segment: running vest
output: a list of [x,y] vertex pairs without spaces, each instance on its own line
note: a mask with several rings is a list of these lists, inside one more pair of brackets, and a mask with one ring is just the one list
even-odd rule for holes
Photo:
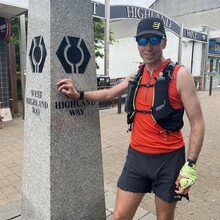
[[[170,61],[164,69],[160,76],[156,78],[156,84],[140,84],[144,70],[145,65],[142,65],[135,77],[131,78],[128,85],[128,94],[125,109],[127,113],[127,123],[130,124],[130,129],[127,131],[131,131],[131,127],[133,122],[135,113],[140,112],[144,114],[151,114],[153,119],[155,120],[157,124],[163,128],[168,132],[179,131],[183,126],[183,119],[184,109],[176,109],[172,108],[169,102],[168,91],[169,83],[172,78],[173,71],[176,65],[176,64]],[[150,87],[154,87],[154,97],[150,111],[140,110],[136,109],[135,102],[137,92],[140,86]]]

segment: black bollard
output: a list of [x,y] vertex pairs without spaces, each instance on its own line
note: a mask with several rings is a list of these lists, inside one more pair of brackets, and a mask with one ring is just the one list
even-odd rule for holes
[[120,95],[118,98],[118,114],[122,113],[121,112],[122,98]]
[[10,108],[12,116],[13,119],[14,117],[14,110],[13,99],[10,98],[9,100],[10,102]]
[[212,94],[212,88],[213,80],[213,76],[211,74],[210,78],[210,82],[209,91],[209,96],[213,95]]

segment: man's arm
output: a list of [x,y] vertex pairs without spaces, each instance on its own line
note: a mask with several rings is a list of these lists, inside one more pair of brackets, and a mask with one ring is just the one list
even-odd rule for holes
[[[184,67],[181,67],[177,75],[177,90],[178,90],[186,113],[190,123],[191,128],[190,131],[189,143],[187,155],[187,159],[193,160],[195,162],[197,161],[202,147],[204,135],[204,122],[200,105],[198,97],[196,93],[194,82],[193,78],[189,71]],[[179,175],[177,179],[176,184],[177,189],[175,192],[179,194],[187,194],[190,188],[190,186],[183,188],[180,187],[180,180],[181,180],[186,177]],[[194,176],[195,180],[198,177]],[[197,171],[193,170],[193,173]]]
[[[130,78],[130,74],[127,78],[120,83],[109,89],[98,90],[94,91],[85,91],[84,94],[84,99],[90,101],[104,101],[111,100],[122,95],[126,93],[128,85],[128,82]],[[57,84],[58,88],[58,92],[59,91],[71,98],[78,100],[80,98],[80,94],[79,93],[74,86],[72,80],[70,79],[62,79],[64,80],[60,80]]]
[[204,135],[204,121],[203,119],[201,107],[199,101],[195,88],[194,81],[192,75],[185,67],[181,67],[177,75],[177,88],[179,92],[184,108],[190,123],[191,128],[190,133],[189,144],[188,149],[187,158],[192,160],[196,162],[199,156],[202,147]]

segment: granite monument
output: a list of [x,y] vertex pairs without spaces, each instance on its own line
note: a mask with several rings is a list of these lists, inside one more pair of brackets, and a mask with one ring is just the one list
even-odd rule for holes
[[94,37],[92,21],[92,6],[90,0],[51,0],[39,1],[29,0],[28,27],[28,36],[26,86],[25,107],[24,160],[23,179],[22,220],[81,220],[100,220],[105,219],[105,205],[103,175],[100,132],[98,104],[85,100],[73,100],[58,92],[56,84],[62,78],[71,78],[79,90],[96,90],[96,70],[94,50]]

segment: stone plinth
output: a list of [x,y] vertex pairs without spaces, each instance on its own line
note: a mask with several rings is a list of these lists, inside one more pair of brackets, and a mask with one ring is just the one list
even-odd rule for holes
[[76,101],[68,98],[58,92],[56,84],[60,79],[67,78],[72,79],[78,90],[96,90],[96,75],[92,19],[92,9],[90,0],[51,0],[37,1],[29,0],[27,64],[25,111],[25,137],[22,213],[22,220],[75,220],[92,220],[98,220],[105,219],[105,208],[103,178],[100,131],[98,107],[97,103],[86,101]]

